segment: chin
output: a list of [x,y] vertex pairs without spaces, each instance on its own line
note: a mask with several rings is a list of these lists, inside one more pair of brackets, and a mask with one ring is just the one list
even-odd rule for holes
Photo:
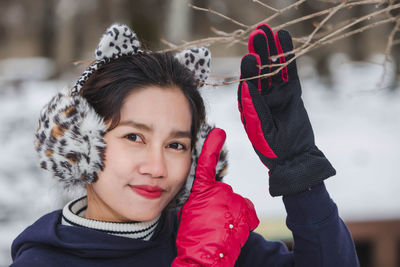
[[131,216],[129,216],[129,219],[132,221],[140,221],[142,222],[154,220],[161,212],[162,211],[158,212],[157,211],[149,213],[148,211],[145,212],[141,214],[136,213]]
[[155,214],[153,215],[152,213],[152,215],[140,217],[139,220],[135,220],[138,221],[144,222],[148,221],[151,221],[155,219],[159,214]]

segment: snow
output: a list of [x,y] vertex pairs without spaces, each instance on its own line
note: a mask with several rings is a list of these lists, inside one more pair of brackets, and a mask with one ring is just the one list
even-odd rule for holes
[[[400,218],[400,183],[396,169],[400,158],[400,92],[390,93],[386,90],[377,89],[377,85],[381,80],[382,67],[371,63],[353,64],[344,55],[337,55],[330,60],[335,82],[333,89],[328,89],[318,78],[311,59],[304,57],[298,64],[302,80],[303,98],[315,133],[317,145],[331,161],[337,171],[337,175],[327,180],[326,184],[331,196],[338,205],[341,216],[346,220],[362,220]],[[11,59],[0,61],[0,143],[2,150],[0,157],[0,266],[7,266],[10,262],[10,246],[13,239],[25,228],[45,213],[61,207],[65,201],[61,196],[57,187],[47,173],[38,169],[33,143],[33,135],[39,110],[51,97],[56,91],[66,86],[68,82],[45,80],[52,75],[53,62],[43,59]],[[240,122],[236,96],[237,84],[236,85],[203,88],[202,93],[205,99],[209,120],[226,131],[230,165],[225,181],[231,185],[235,191],[252,200],[255,205],[260,218],[268,220],[284,220],[285,211],[280,197],[272,198],[268,192],[268,183],[267,170],[255,154]],[[214,58],[213,63],[213,77],[238,75],[240,58]],[[380,62],[383,58],[378,55],[371,58],[372,62]]]
[[41,57],[35,58],[11,58],[0,61],[0,81],[5,80],[43,80],[47,79],[54,74],[55,66],[53,61],[49,59]]
[[[328,89],[319,81],[315,71],[310,63],[310,59],[305,58],[298,62],[299,74],[302,79],[303,97],[314,131],[317,146],[322,150],[337,170],[337,175],[327,180],[326,184],[332,198],[338,205],[340,213],[344,220],[364,220],[400,218],[400,198],[398,192],[400,188],[397,171],[397,167],[400,157],[400,141],[399,137],[400,127],[400,92],[394,93],[379,89],[386,87],[385,82],[380,87],[376,85],[381,81],[382,67],[376,64],[353,64],[343,55],[338,54],[330,60],[334,83],[334,88]],[[267,170],[253,151],[241,124],[237,104],[236,90],[237,85],[206,88],[203,93],[207,103],[209,119],[227,131],[227,143],[230,155],[229,160],[230,164],[226,181],[231,184],[235,191],[251,199],[255,204],[259,217],[267,219],[285,219],[285,210],[280,198],[272,198],[268,193],[268,185]],[[218,69],[230,66],[234,68],[240,64],[240,59],[232,59],[214,60]],[[383,58],[379,55],[371,58],[372,62],[381,62]],[[233,68],[230,73],[238,73]],[[389,72],[389,77],[394,74]]]

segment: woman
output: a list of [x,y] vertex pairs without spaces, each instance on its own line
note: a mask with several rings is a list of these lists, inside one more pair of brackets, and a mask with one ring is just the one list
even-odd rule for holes
[[[207,78],[210,54],[207,49],[194,49],[181,52],[176,56],[140,51],[136,35],[125,25],[112,25],[103,36],[95,53],[97,59],[82,75],[72,90],[57,94],[42,111],[36,136],[36,148],[40,156],[42,167],[49,170],[68,189],[79,187],[86,189],[86,196],[70,202],[63,209],[44,216],[18,236],[12,247],[13,266],[243,266],[358,266],[353,242],[323,184],[323,180],[334,174],[334,170],[320,151],[314,146],[311,128],[299,95],[300,86],[293,63],[279,73],[278,78],[243,81],[239,86],[239,106],[246,131],[257,153],[270,170],[270,191],[272,195],[282,195],[288,214],[288,226],[294,232],[295,250],[290,253],[282,243],[265,241],[260,235],[251,232],[259,223],[250,201],[234,193],[228,185],[218,181],[222,176],[226,165],[224,152],[220,155],[225,138],[224,130],[207,127],[203,102],[197,90],[197,80],[203,81]],[[289,51],[291,40],[287,32],[279,32],[277,39],[265,24],[250,35],[249,52],[242,60],[242,78],[248,78],[259,75],[258,65],[263,65],[278,53]],[[295,142],[291,132],[277,132],[278,125],[282,130],[292,127],[299,139]],[[275,91],[283,88],[287,89],[285,94]],[[274,70],[265,68],[260,71],[264,73]],[[263,99],[271,93],[276,97]],[[289,55],[279,60],[291,60]]]

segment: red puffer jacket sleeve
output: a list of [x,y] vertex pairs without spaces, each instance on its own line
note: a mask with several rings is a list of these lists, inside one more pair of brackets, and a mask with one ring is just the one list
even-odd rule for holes
[[256,228],[259,223],[253,204],[247,199],[233,192],[230,186],[221,182],[215,181],[215,170],[216,166],[222,146],[225,140],[225,132],[221,129],[215,128],[208,135],[199,158],[196,171],[196,175],[190,196],[185,204],[181,209],[178,214],[180,221],[176,242],[177,246],[177,256],[171,265],[175,267],[182,266],[234,266],[242,248],[246,242],[250,232]]

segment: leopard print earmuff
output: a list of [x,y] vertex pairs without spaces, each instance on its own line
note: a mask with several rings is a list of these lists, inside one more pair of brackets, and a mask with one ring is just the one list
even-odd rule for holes
[[[106,126],[102,117],[98,115],[84,97],[80,96],[79,92],[86,81],[99,67],[123,55],[132,55],[143,52],[140,48],[140,43],[135,34],[128,26],[120,24],[113,24],[104,33],[95,51],[96,61],[86,69],[71,89],[65,89],[53,97],[47,105],[41,110],[38,125],[35,136],[35,148],[39,155],[40,165],[44,169],[49,170],[58,181],[62,183],[63,187],[73,192],[75,188],[80,190],[88,184],[96,182],[99,173],[104,167],[104,154],[106,146],[104,138],[106,131]],[[195,78],[200,81],[199,88],[207,78],[210,71],[210,62],[211,56],[209,50],[205,48],[192,48],[177,53],[175,57],[184,65],[194,73]],[[192,152],[192,166],[186,184],[185,196],[181,200],[188,196],[193,182],[197,161],[206,136],[212,127],[205,123],[200,129],[197,142]],[[226,151],[222,151],[217,170],[217,179],[221,180],[227,167]]]

